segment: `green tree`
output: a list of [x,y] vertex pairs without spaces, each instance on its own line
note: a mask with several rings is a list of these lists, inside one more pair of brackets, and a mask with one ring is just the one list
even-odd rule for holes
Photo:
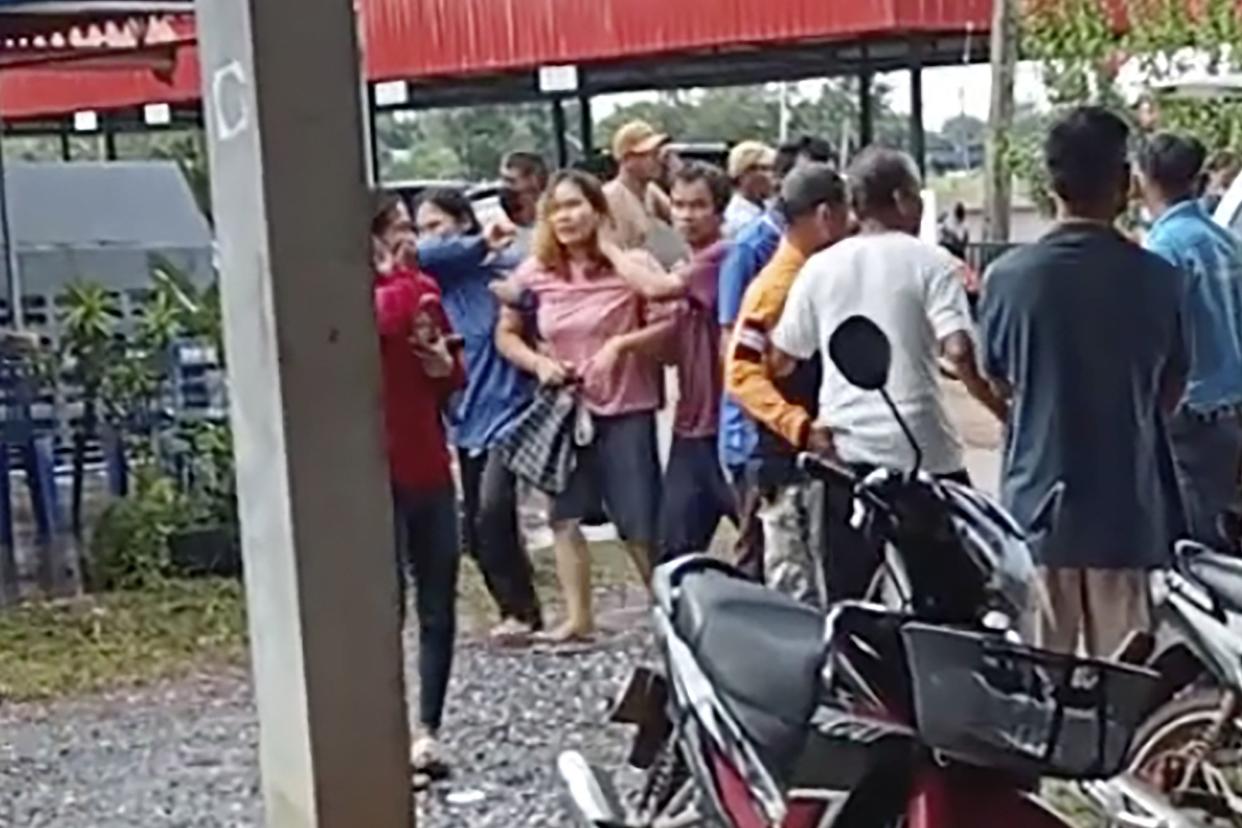
[[[517,104],[429,110],[413,112],[383,113],[377,118],[376,135],[380,151],[380,170],[382,180],[452,178],[485,180],[497,177],[501,160],[506,152],[516,149],[534,150],[550,158],[555,152],[550,110],[548,104]],[[577,123],[571,106],[566,116],[569,124]]]
[[[1023,54],[1039,62],[1050,99],[1055,109],[1089,102],[1109,106],[1133,121],[1117,76],[1123,63],[1133,60],[1144,88],[1201,66],[1209,71],[1225,73],[1242,69],[1242,56],[1236,45],[1242,42],[1242,13],[1234,0],[1204,0],[1194,5],[1181,0],[1128,0],[1124,7],[1127,29],[1121,34],[1108,6],[1098,0],[1030,0],[1023,21]],[[1159,102],[1159,127],[1193,134],[1213,150],[1242,147],[1242,103],[1222,100],[1163,100]],[[1026,180],[1037,199],[1042,188],[1042,166],[1034,142],[1024,141],[1014,146],[1015,171]]]
[[949,119],[944,124],[940,132],[941,136],[951,144],[968,146],[982,143],[986,137],[987,123],[983,120],[965,113]]
[[[652,100],[639,101],[616,110],[597,126],[597,135],[608,136],[629,119],[641,118],[683,141],[732,143],[750,138],[775,143],[780,137],[780,91],[776,85],[715,88],[691,92],[661,93]],[[792,93],[789,101],[790,135],[815,135],[838,146],[844,134],[856,145],[859,115],[857,84],[853,79],[832,79],[810,94]],[[904,147],[908,141],[906,120],[894,112],[890,102],[891,90],[881,83],[872,87],[877,142]]]

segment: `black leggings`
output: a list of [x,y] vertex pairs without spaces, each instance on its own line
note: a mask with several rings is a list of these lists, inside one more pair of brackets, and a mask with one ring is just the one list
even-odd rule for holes
[[401,618],[405,619],[405,594],[412,580],[415,593],[419,632],[418,670],[419,674],[419,723],[434,733],[440,728],[452,665],[456,627],[456,603],[459,556],[457,533],[456,495],[452,486],[429,492],[411,492],[394,485],[394,512],[397,543],[397,562],[402,580]]
[[513,618],[530,625],[537,630],[542,628],[541,606],[534,587],[532,566],[521,542],[517,508],[517,480],[495,451],[473,456],[466,450],[458,449],[464,507],[463,531],[466,550],[475,557],[489,592],[503,618]]

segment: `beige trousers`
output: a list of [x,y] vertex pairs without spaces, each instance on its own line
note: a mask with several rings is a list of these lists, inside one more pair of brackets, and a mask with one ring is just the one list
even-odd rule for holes
[[1107,570],[1064,568],[1040,568],[1040,576],[1048,598],[1048,611],[1041,611],[1036,623],[1038,646],[1055,651],[1107,658],[1117,652],[1132,632],[1149,630],[1150,624],[1150,609],[1147,572],[1143,570]]

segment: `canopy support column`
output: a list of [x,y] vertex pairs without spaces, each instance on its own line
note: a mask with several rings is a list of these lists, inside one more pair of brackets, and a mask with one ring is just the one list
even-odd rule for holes
[[[268,828],[410,828],[413,823],[408,752],[409,736],[402,663],[390,484],[381,427],[379,359],[370,267],[369,214],[358,51],[353,0],[198,0],[197,18],[216,230],[219,241],[226,350],[242,534],[254,690],[260,722],[259,755]],[[288,37],[290,20],[297,20],[298,38]]]

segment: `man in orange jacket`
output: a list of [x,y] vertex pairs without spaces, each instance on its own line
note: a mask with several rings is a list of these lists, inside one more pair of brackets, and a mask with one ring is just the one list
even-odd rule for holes
[[803,477],[795,466],[795,454],[803,450],[831,454],[831,438],[827,430],[814,426],[821,371],[818,358],[799,363],[777,358],[768,345],[768,336],[781,317],[788,294],[808,258],[849,234],[850,217],[846,187],[841,177],[825,164],[809,164],[796,168],[783,182],[779,207],[788,223],[776,254],[746,290],[733,336],[726,369],[727,389],[747,415],[760,425],[759,441],[747,470],[763,495],[760,516],[764,531],[764,571],[767,584],[813,605],[824,606],[822,567],[817,562],[822,555],[822,489]]

